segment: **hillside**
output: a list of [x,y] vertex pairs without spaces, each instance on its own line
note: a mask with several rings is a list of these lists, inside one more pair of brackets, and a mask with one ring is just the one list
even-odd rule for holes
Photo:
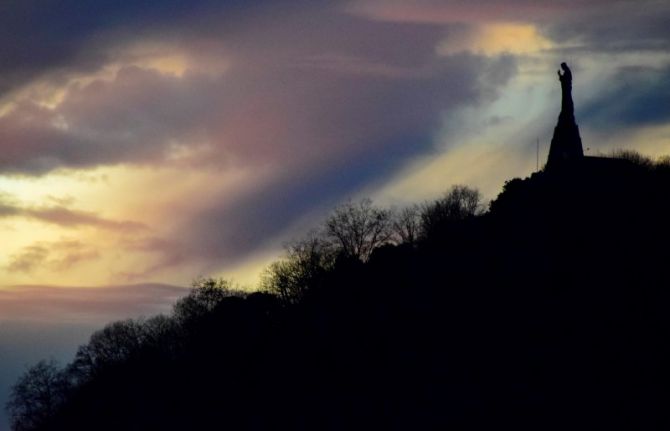
[[588,160],[509,181],[486,213],[440,219],[420,240],[379,246],[364,260],[339,254],[332,264],[301,278],[300,296],[289,297],[267,293],[236,294],[226,282],[203,279],[191,295],[177,303],[171,316],[112,324],[94,335],[65,370],[46,362],[33,368],[22,381],[36,383],[49,396],[38,398],[27,389],[23,404],[14,404],[15,412],[26,412],[14,429],[67,430],[230,429],[487,429],[507,427],[540,429],[607,428],[656,429],[666,417],[667,383],[661,376],[668,363],[669,301],[667,261],[670,176],[670,165],[627,154],[625,159]]

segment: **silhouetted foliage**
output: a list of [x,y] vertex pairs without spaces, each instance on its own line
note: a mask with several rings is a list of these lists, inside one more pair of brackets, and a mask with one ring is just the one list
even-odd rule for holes
[[191,294],[177,301],[174,307],[174,315],[177,320],[182,321],[187,321],[201,317],[206,315],[225,299],[232,296],[240,296],[241,292],[230,284],[229,280],[208,278],[201,278],[194,281],[192,285],[193,289]]
[[425,204],[421,214],[421,226],[422,234],[426,237],[437,235],[451,222],[460,221],[476,215],[482,210],[481,193],[475,189],[460,185],[456,185],[442,198],[431,203]]
[[278,295],[286,303],[293,303],[300,300],[308,289],[318,285],[327,271],[331,268],[334,261],[334,251],[324,239],[313,233],[305,239],[294,243],[287,247],[287,254],[283,259],[271,264],[262,276],[261,285],[262,290]]
[[652,159],[639,153],[639,152],[632,150],[617,150],[613,151],[610,157],[614,159],[619,159],[628,161],[634,164],[648,169],[654,167],[655,163]]
[[77,352],[71,370],[79,380],[91,379],[101,372],[110,367],[121,365],[130,359],[132,355],[138,351],[144,340],[144,327],[141,322],[131,320],[112,322],[101,330],[94,333],[91,337],[88,344],[80,347]]
[[[42,365],[20,378],[9,407],[17,430],[110,430],[291,429],[296,430],[393,429],[666,429],[667,393],[670,275],[667,271],[670,173],[664,160],[650,163],[631,158],[588,158],[508,182],[484,214],[478,191],[461,186],[453,188],[443,199],[394,217],[368,202],[344,205],[330,220],[334,228],[288,246],[286,258],[268,269],[264,283],[267,293],[241,294],[227,281],[207,279],[196,281],[194,290],[176,304],[172,315],[113,323],[95,334],[63,371],[52,364]],[[37,402],[45,388],[54,401],[49,408]]]
[[401,244],[415,244],[421,236],[421,207],[417,203],[394,212],[392,216],[392,230],[396,243]]
[[392,237],[392,220],[390,211],[375,207],[370,199],[364,199],[355,203],[350,202],[337,207],[325,223],[325,229],[326,237],[337,251],[348,258],[354,258],[364,261],[368,259],[374,249],[387,242]]
[[12,419],[12,429],[16,431],[26,431],[36,429],[49,423],[55,414],[65,401],[70,388],[70,384],[67,374],[59,368],[56,362],[43,360],[28,369],[11,389],[10,399],[7,405],[7,409]]

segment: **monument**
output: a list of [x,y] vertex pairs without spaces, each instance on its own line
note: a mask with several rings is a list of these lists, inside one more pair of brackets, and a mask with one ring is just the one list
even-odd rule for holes
[[562,95],[561,111],[554,132],[549,152],[547,164],[547,169],[555,169],[573,164],[574,162],[582,160],[584,156],[581,139],[574,115],[574,105],[572,97],[572,74],[570,69],[566,63],[561,63],[561,68],[563,72],[558,71],[559,80],[561,85]]

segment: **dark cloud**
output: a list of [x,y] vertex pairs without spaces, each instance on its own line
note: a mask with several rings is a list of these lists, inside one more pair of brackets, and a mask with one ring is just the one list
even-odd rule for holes
[[617,0],[598,5],[586,7],[575,7],[565,17],[547,22],[541,29],[550,38],[560,44],[568,44],[567,52],[581,52],[623,54],[627,52],[637,52],[646,51],[667,52],[670,47],[670,35],[667,24],[670,20],[670,9],[666,2],[652,0],[634,1]]
[[559,44],[567,44],[569,48],[560,48],[560,52],[615,52],[648,50],[663,52],[670,46],[670,36],[667,30],[667,23],[670,19],[670,9],[666,2],[655,0],[593,0],[586,2],[582,0],[503,0],[499,1],[419,0],[409,2],[402,0],[354,0],[348,3],[347,11],[371,19],[396,23],[409,22],[437,25],[453,23],[520,22],[535,23],[544,34]]
[[185,33],[202,28],[193,22],[204,14],[218,20],[218,29],[222,34],[226,23],[235,23],[241,19],[238,12],[242,8],[251,8],[261,1],[221,0],[141,0],[122,2],[115,0],[99,0],[88,2],[76,0],[6,0],[0,3],[0,97],[8,91],[48,72],[64,74],[75,71],[95,70],[110,59],[108,48],[128,39],[170,34],[175,40]]
[[618,3],[626,3],[628,0],[593,0],[586,2],[579,0],[487,0],[473,1],[451,0],[416,0],[409,2],[405,0],[353,0],[348,3],[347,10],[351,13],[375,20],[394,22],[411,22],[436,25],[457,22],[467,23],[536,21],[556,20],[577,10],[581,12],[591,10]]
[[215,84],[206,81],[204,77],[182,79],[164,75],[152,70],[143,70],[135,67],[121,69],[113,82],[98,81],[82,87],[75,86],[68,91],[66,100],[55,109],[48,109],[28,101],[22,102],[8,114],[0,118],[0,140],[3,144],[3,152],[0,156],[0,171],[5,173],[42,174],[60,168],[83,168],[101,165],[112,165],[124,162],[143,163],[150,161],[161,161],[170,147],[195,128],[211,106],[212,98],[206,90]]
[[670,121],[670,65],[663,68],[641,67],[625,67],[618,71],[612,80],[612,84],[604,88],[602,92],[577,112],[582,122],[595,129],[613,132],[634,127],[659,125]]
[[[213,77],[193,71],[182,77],[171,76],[133,66],[122,68],[112,82],[99,80],[87,85],[74,85],[69,88],[64,100],[56,109],[47,109],[29,101],[22,102],[0,120],[0,137],[4,150],[0,155],[0,173],[41,174],[60,168],[81,168],[122,163],[161,163],[173,159],[175,148],[200,146],[200,159],[208,162],[247,163],[261,164],[288,151],[300,151],[304,157],[323,157],[332,151],[347,152],[369,139],[368,130],[377,133],[382,126],[387,128],[387,136],[411,133],[402,128],[409,123],[415,129],[435,119],[439,111],[456,105],[451,100],[472,103],[480,99],[479,89],[463,81],[463,70],[472,68],[477,58],[437,59],[434,48],[446,29],[365,21],[327,8],[305,7],[296,1],[290,7],[268,6],[267,13],[247,13],[250,25],[230,33],[208,34],[207,55],[231,62],[230,70],[221,76]],[[171,29],[184,36],[175,48],[197,53],[202,43],[197,35],[207,33],[209,15],[197,15],[204,23],[193,27],[181,21]],[[124,12],[115,12],[108,20],[112,22]],[[511,68],[500,67],[504,77]],[[197,10],[207,9],[208,4],[203,2]],[[160,14],[149,22],[160,22]],[[414,105],[420,97],[423,106]],[[138,13],[132,8],[127,13]]]

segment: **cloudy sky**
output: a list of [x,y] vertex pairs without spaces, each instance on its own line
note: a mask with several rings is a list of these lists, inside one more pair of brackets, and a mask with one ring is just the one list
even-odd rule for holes
[[281,244],[314,226],[336,203],[368,195],[382,205],[397,205],[434,198],[456,182],[478,187],[488,199],[496,196],[505,179],[529,174],[536,168],[536,139],[544,160],[560,105],[560,88],[555,71],[563,60],[573,67],[576,114],[587,154],[605,153],[618,148],[636,149],[654,157],[670,153],[670,7],[666,1],[624,0],[353,0],[349,1],[95,0],[3,0],[0,5],[0,236],[0,327],[10,339],[17,321],[102,322],[111,317],[151,313],[175,298],[174,288],[202,275],[228,276],[252,286],[259,271],[281,251]]

